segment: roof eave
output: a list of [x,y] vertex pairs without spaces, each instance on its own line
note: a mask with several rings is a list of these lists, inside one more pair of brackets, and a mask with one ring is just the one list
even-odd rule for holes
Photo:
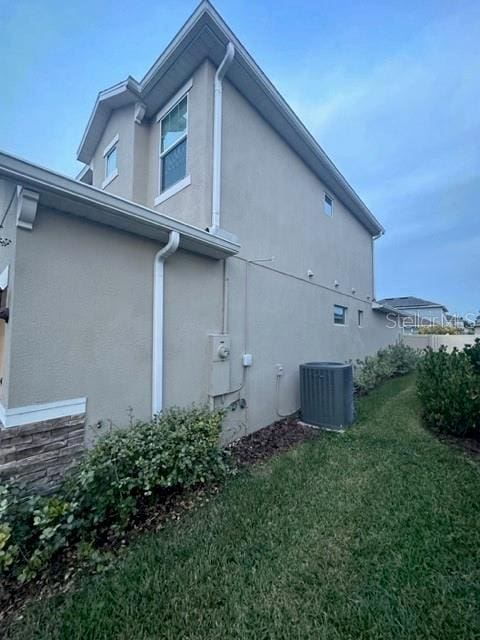
[[37,191],[40,195],[39,205],[57,209],[62,212],[80,217],[162,243],[167,242],[170,231],[177,231],[180,235],[180,247],[191,252],[217,259],[223,259],[238,253],[240,246],[236,241],[212,235],[199,228],[89,185],[33,164],[0,151],[0,176],[30,189]]
[[102,133],[111,112],[116,107],[111,106],[113,102],[121,100],[124,104],[133,103],[140,98],[140,85],[135,79],[130,76],[126,80],[119,83],[99,92],[77,151],[77,159],[86,164],[90,163],[97,142]]

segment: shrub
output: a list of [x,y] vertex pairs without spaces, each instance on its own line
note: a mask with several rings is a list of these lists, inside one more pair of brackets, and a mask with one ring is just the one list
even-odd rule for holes
[[357,393],[361,394],[365,394],[372,390],[385,380],[396,376],[403,375],[412,371],[416,368],[419,359],[419,355],[418,351],[402,343],[399,343],[389,346],[383,349],[379,350],[375,356],[368,356],[363,360],[358,360],[355,369],[354,383]]
[[113,432],[101,439],[91,451],[77,473],[67,485],[67,492],[78,504],[78,511],[88,527],[95,527],[108,521],[113,521],[123,527],[135,510],[138,496],[150,496],[153,490],[162,488],[187,487],[212,480],[223,471],[222,455],[219,448],[219,439],[223,414],[202,409],[183,410],[173,409],[149,423],[139,423],[128,429]]
[[476,372],[476,373],[480,374],[480,338],[476,338],[473,345],[466,345],[464,348],[465,353],[470,360]]
[[81,548],[93,548],[99,535],[109,530],[119,534],[125,529],[141,502],[158,490],[188,487],[219,478],[225,471],[222,453],[218,447],[223,413],[200,408],[187,410],[173,409],[147,423],[137,423],[128,429],[113,431],[99,440],[55,495],[45,496],[33,495],[17,486],[0,487],[0,575],[10,573],[22,580],[30,579],[49,562],[53,555],[69,546],[80,542]]
[[10,569],[14,570],[22,581],[35,575],[37,571],[47,563],[54,553],[66,545],[70,532],[74,529],[73,519],[75,506],[57,496],[48,496],[32,495],[24,488],[13,485],[0,486],[0,575]]
[[451,326],[445,325],[434,325],[429,324],[427,325],[421,325],[418,330],[418,333],[422,335],[457,335],[463,333],[463,329]]
[[430,427],[461,436],[480,430],[480,368],[479,364],[480,350],[480,341],[477,340],[474,347],[466,347],[462,352],[455,349],[449,353],[444,346],[437,352],[427,349],[420,365],[417,384],[418,394],[421,402],[424,421]]

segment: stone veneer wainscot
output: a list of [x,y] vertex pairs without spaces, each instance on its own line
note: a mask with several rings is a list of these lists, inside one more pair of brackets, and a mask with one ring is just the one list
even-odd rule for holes
[[70,416],[14,427],[0,429],[0,482],[19,482],[35,488],[41,491],[50,491],[56,488],[64,477],[68,469],[80,460],[84,450],[85,414]]

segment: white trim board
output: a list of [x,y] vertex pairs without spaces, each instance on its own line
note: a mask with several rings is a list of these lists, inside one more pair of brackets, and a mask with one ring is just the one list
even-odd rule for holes
[[7,288],[9,280],[9,265],[7,265],[0,275],[0,289],[3,290]]
[[103,180],[102,185],[102,189],[103,189],[107,186],[119,175],[118,168],[116,168],[112,173]]
[[63,417],[73,415],[78,415],[86,412],[86,398],[77,398],[68,400],[17,407],[6,409],[0,402],[0,421],[4,428],[14,427]]
[[119,134],[117,133],[107,146],[105,148],[103,151],[103,157],[107,157],[106,156],[113,148],[118,143],[119,139]]
[[154,202],[154,206],[157,206],[187,187],[191,185],[191,176],[187,174],[187,176],[173,185],[155,198]]

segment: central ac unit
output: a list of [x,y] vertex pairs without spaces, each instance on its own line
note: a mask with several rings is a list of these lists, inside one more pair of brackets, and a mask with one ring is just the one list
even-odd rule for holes
[[352,423],[354,419],[353,384],[353,369],[351,364],[347,364],[332,362],[312,362],[300,365],[300,391],[302,420],[307,423],[339,430]]

